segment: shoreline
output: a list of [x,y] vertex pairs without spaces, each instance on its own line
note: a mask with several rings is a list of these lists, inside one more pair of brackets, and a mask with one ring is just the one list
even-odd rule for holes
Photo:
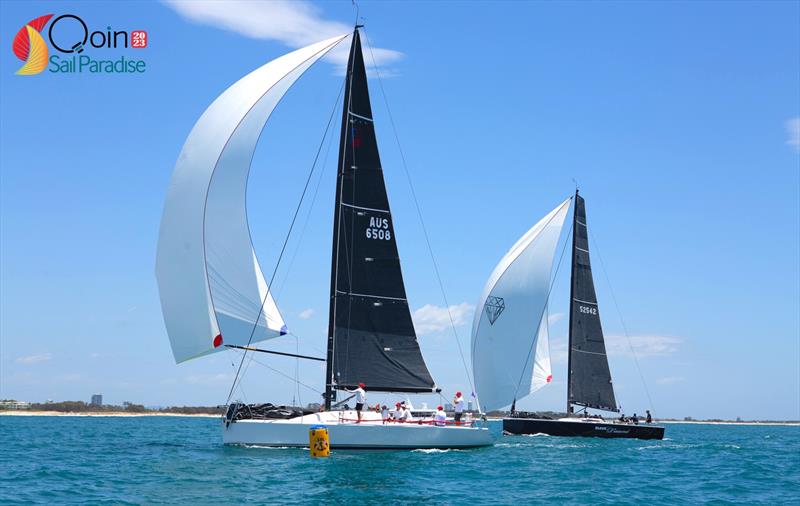
[[[196,414],[151,412],[141,413],[136,413],[116,411],[104,412],[71,412],[49,411],[5,410],[0,412],[0,416],[61,416],[84,417],[183,417],[206,418],[217,418],[223,416],[219,414],[198,413]],[[732,421],[704,421],[694,420],[690,421],[678,420],[656,420],[653,424],[722,425],[767,426],[800,426],[800,421],[744,421],[740,422]],[[494,421],[499,421],[503,418],[490,417],[489,420]]]
[[[653,425],[679,424],[696,425],[729,425],[752,426],[800,426],[800,421],[766,421],[762,422],[756,421],[743,421],[739,422],[733,421],[706,421],[694,420],[690,421],[676,420],[654,420]],[[489,417],[488,420],[493,421],[500,421],[504,418],[498,417]],[[606,420],[606,422],[611,422],[614,420]],[[645,425],[644,423],[640,423],[640,425]]]
[[152,412],[136,413],[112,411],[108,412],[71,412],[49,411],[36,411],[16,410],[12,411],[0,411],[0,416],[65,416],[88,417],[139,417],[158,416],[163,417],[167,416],[176,417],[189,417],[212,418],[222,417],[222,414],[192,414]]

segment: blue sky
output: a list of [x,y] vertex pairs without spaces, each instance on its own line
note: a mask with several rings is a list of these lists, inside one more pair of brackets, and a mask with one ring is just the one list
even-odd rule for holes
[[[677,416],[800,419],[800,4],[795,2],[487,3],[362,3],[361,12],[385,77],[383,82],[453,311],[466,353],[473,307],[494,264],[529,227],[573,191],[576,178],[587,201],[588,218],[658,415]],[[208,104],[232,82],[267,61],[353,22],[351,2],[280,4],[234,3],[221,10],[212,4],[4,2],[0,5],[0,300],[0,398],[85,400],[101,391],[109,402],[132,401],[149,405],[216,404],[225,401],[237,355],[224,353],[175,366],[163,326],[153,270],[162,203],[174,163],[190,128]],[[267,126],[253,164],[248,199],[255,246],[266,272],[271,270],[341,82],[341,70],[335,57],[312,68],[287,95]],[[416,314],[421,345],[433,375],[446,392],[469,390],[376,78],[370,82],[380,144],[410,302]],[[13,75],[21,64],[11,52],[12,39],[23,23],[50,12],[78,14],[93,27],[148,31],[149,48],[90,53],[97,58],[123,55],[146,60],[148,70],[142,75]],[[280,271],[274,292],[286,321],[302,339],[280,338],[271,347],[321,355],[326,329],[335,152],[326,161],[302,240],[289,243],[294,261]],[[618,398],[627,412],[642,411],[649,405],[603,273],[595,274]],[[566,270],[559,272],[551,303],[554,383],[517,405],[527,409],[564,409],[567,284]],[[253,363],[241,388],[249,401],[291,402],[298,394],[291,380]],[[300,363],[301,381],[319,391],[324,373],[316,363]],[[257,357],[271,367],[294,376],[293,359]],[[299,401],[317,401],[316,392],[301,386]]]

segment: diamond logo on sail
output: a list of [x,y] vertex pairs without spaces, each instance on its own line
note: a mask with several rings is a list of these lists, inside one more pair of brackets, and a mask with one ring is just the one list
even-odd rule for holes
[[488,318],[491,324],[493,325],[505,308],[504,299],[500,297],[488,296],[485,305],[485,310]]

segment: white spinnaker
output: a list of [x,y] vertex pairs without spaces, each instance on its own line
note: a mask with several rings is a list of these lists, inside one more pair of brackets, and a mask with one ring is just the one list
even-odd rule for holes
[[209,106],[194,126],[184,145],[174,169],[163,212],[157,253],[156,270],[164,319],[176,363],[224,349],[221,344],[247,345],[257,317],[261,313],[252,342],[275,337],[286,331],[283,319],[267,287],[251,243],[246,211],[246,190],[251,161],[260,134],[274,108],[293,83],[314,63],[350,34],[346,34],[304,47],[267,63],[236,82]]
[[533,393],[552,381],[552,373],[550,357],[549,340],[549,317],[547,307],[545,311],[540,323],[533,360],[533,369],[530,389],[530,393]]
[[571,200],[571,196],[554,209],[534,226],[511,248],[494,269],[486,285],[476,308],[472,332],[472,363],[476,389],[482,409],[489,410],[501,408],[527,395],[537,388],[538,378],[544,375],[545,383],[549,374],[549,347],[547,342],[547,308],[551,279],[552,262]]

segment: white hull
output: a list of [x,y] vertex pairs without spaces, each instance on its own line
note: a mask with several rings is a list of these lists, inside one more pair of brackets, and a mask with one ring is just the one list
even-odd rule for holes
[[226,427],[223,420],[223,440],[224,444],[281,447],[309,447],[309,430],[312,426],[323,425],[327,427],[329,433],[331,448],[336,449],[434,449],[467,448],[493,445],[494,439],[487,427],[471,427],[450,425],[444,426],[435,426],[430,424],[382,422],[379,414],[364,411],[362,423],[355,423],[357,416],[356,411],[334,411],[317,413],[290,419],[260,420],[242,420],[232,423]]

